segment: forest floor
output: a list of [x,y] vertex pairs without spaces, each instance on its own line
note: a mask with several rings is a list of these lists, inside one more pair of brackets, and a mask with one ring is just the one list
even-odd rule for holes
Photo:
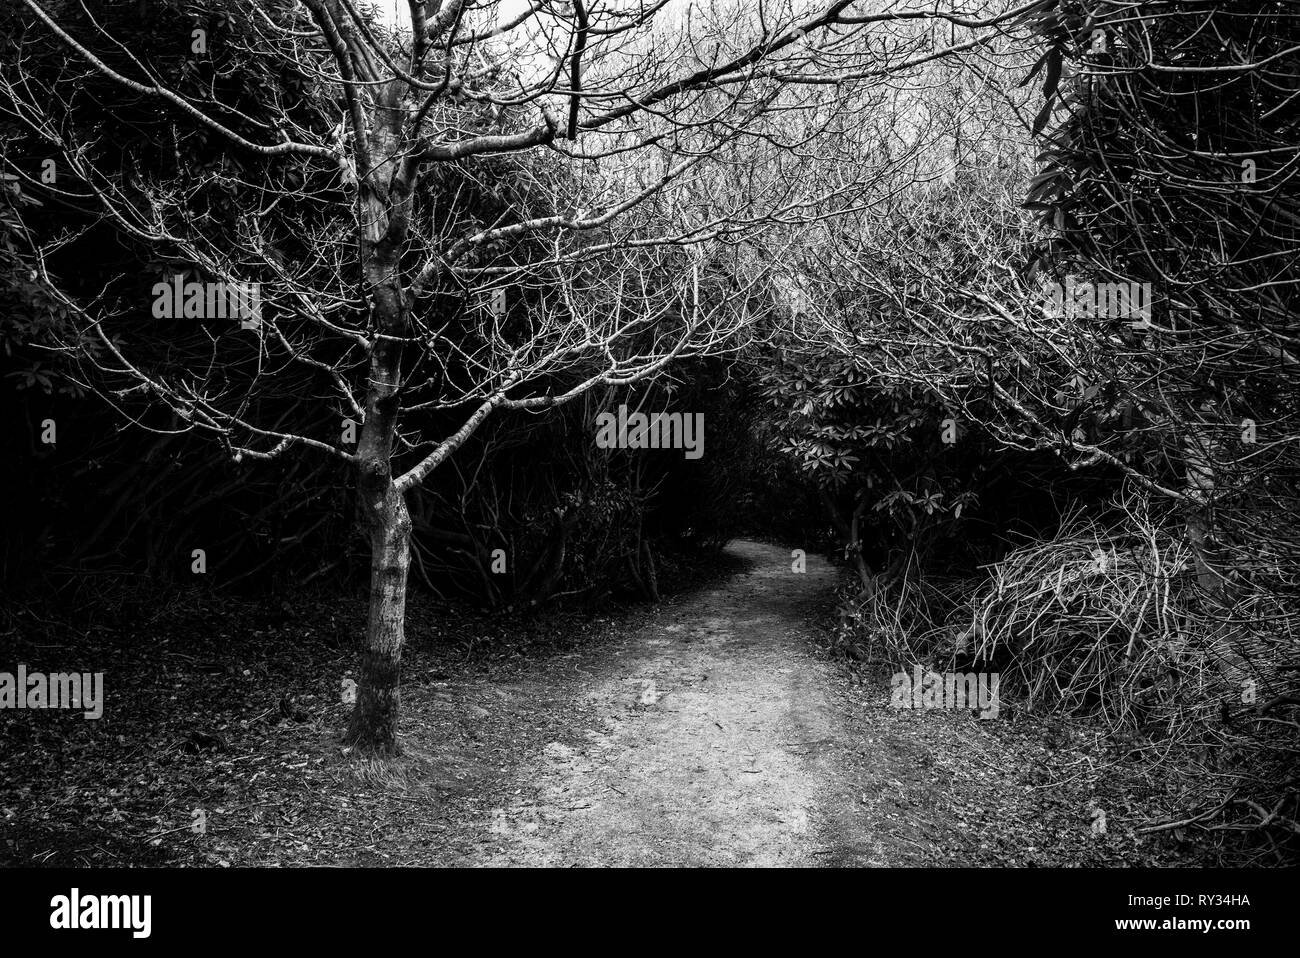
[[[889,675],[866,674],[829,655],[824,637],[838,573],[813,555],[804,573],[792,572],[789,549],[740,540],[727,548],[732,570],[655,605],[546,620],[547,638],[530,640],[524,625],[411,613],[403,692],[402,763],[370,766],[345,756],[336,739],[345,717],[337,689],[355,654],[344,639],[359,623],[333,621],[324,607],[286,621],[243,619],[226,602],[148,619],[148,630],[103,629],[75,644],[78,656],[108,663],[105,716],[98,722],[56,713],[0,713],[0,861],[13,864],[372,865],[1113,865],[1205,863],[1205,849],[1178,831],[1143,837],[1136,828],[1161,811],[1145,771],[1119,763],[1099,732],[1082,723],[1046,723],[1005,704],[996,719],[956,710],[891,708]],[[68,667],[40,630],[8,629],[29,669]]]

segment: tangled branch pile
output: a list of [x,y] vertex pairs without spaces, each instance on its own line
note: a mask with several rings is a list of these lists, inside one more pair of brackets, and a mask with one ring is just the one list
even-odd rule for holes
[[1294,710],[1300,699],[1288,690],[1294,682],[1295,617],[1274,597],[1262,592],[1243,598],[1231,611],[1212,606],[1198,584],[1192,553],[1186,541],[1132,508],[1118,532],[1077,517],[1066,523],[1056,537],[1018,549],[993,566],[989,578],[971,597],[971,623],[953,650],[954,661],[974,660],[1000,669],[1004,688],[1019,688],[1030,707],[1098,716],[1114,741],[1133,743],[1137,752],[1150,752],[1148,768],[1159,769],[1175,754],[1185,782],[1178,798],[1194,811],[1181,820],[1150,826],[1154,829],[1194,825],[1213,831],[1261,831],[1266,853],[1295,847],[1300,834],[1296,762],[1300,733]]

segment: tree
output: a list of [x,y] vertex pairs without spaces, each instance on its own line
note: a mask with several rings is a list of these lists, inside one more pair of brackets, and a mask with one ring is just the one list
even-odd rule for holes
[[[342,458],[354,469],[360,522],[371,548],[369,633],[348,740],[360,753],[395,753],[411,522],[406,497],[496,411],[551,409],[601,384],[620,385],[655,376],[674,359],[726,349],[751,321],[746,305],[772,257],[757,237],[850,207],[871,173],[821,181],[807,143],[851,126],[857,100],[885,76],[906,76],[924,62],[984,44],[1011,13],[981,16],[914,8],[871,13],[849,0],[814,8],[786,2],[754,11],[724,3],[675,11],[664,0],[634,5],[536,0],[512,13],[496,2],[409,0],[409,33],[379,25],[348,0],[143,0],[137,5],[20,0],[9,24],[0,90],[26,149],[5,161],[27,190],[76,214],[28,232],[36,260],[78,327],[62,346],[82,364],[84,380],[145,427],[211,433],[238,462],[307,449]],[[244,330],[141,325],[147,288],[158,311],[170,281],[204,283],[208,306],[239,290]],[[151,251],[157,273],[86,287],[61,251],[91,235]],[[150,128],[160,148],[146,159],[113,150],[113,124]],[[729,273],[725,296],[701,297],[699,276],[720,261]],[[274,400],[291,394],[312,399],[297,421],[281,422]],[[962,31],[962,41],[936,47],[923,26],[938,20]],[[734,158],[762,154],[776,158],[754,175],[737,177]],[[52,159],[59,179],[41,182],[42,159]]]
[[1047,256],[1102,281],[1136,281],[1150,286],[1153,309],[1145,328],[1118,345],[1139,412],[1155,421],[1173,477],[1162,494],[1179,502],[1205,595],[1225,608],[1255,589],[1297,597],[1300,543],[1293,481],[1300,451],[1300,361],[1296,348],[1298,205],[1293,173],[1300,150],[1294,120],[1287,112],[1300,67],[1291,20],[1284,9],[1264,1],[1226,7],[1198,3],[1145,3],[1132,17],[1103,3],[1046,0],[1024,17],[1046,46],[1039,63],[1046,66],[1045,100],[1038,119],[1047,145],[1029,199],[1054,235]]

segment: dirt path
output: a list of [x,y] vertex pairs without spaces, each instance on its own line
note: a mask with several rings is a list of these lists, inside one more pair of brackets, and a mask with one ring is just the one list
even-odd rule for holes
[[[1106,772],[1082,731],[1046,733],[1039,722],[1005,708],[998,721],[981,721],[973,712],[891,708],[889,676],[860,676],[818,650],[813,617],[831,607],[836,574],[822,559],[809,555],[805,573],[792,572],[790,551],[776,546],[738,540],[728,548],[749,567],[722,584],[662,605],[651,622],[557,670],[547,669],[495,694],[524,702],[549,699],[559,720],[538,738],[525,703],[514,726],[500,727],[475,747],[494,755],[504,740],[529,742],[524,761],[509,768],[504,786],[470,817],[448,813],[455,822],[434,844],[436,862],[501,866],[829,866],[1168,864],[1177,860],[1133,832],[1143,813],[1125,787]],[[1110,827],[1098,827],[1099,810],[1106,812]]]
[[[497,656],[470,654],[481,625],[469,621],[449,643],[438,615],[415,616],[403,693],[403,761],[394,765],[357,763],[338,748],[345,706],[332,701],[353,655],[320,639],[304,670],[300,659],[305,623],[294,623],[270,668],[256,617],[210,613],[220,625],[204,654],[224,664],[223,683],[141,663],[137,714],[103,729],[74,720],[58,746],[78,759],[54,761],[38,736],[9,735],[10,769],[47,768],[49,773],[17,790],[0,775],[0,858],[37,864],[350,865],[1170,865],[1196,862],[1199,847],[1174,833],[1145,838],[1139,826],[1182,811],[1177,795],[1152,789],[1145,762],[1124,760],[1102,727],[1033,717],[1006,700],[995,722],[962,710],[893,708],[888,667],[853,669],[828,654],[822,633],[838,574],[811,554],[804,573],[792,572],[790,550],[741,540],[728,548],[745,570],[652,606],[614,607],[607,616],[557,615],[545,622],[532,655],[525,624],[517,624]],[[302,693],[308,720],[268,721],[291,680]],[[228,735],[227,747],[194,753],[183,746],[197,728]],[[208,812],[208,831],[191,830],[190,809]],[[196,625],[169,624],[176,633],[207,627],[207,612]],[[122,661],[124,650],[106,645],[105,661]],[[322,633],[334,627],[332,615],[311,624]],[[67,780],[67,767],[83,770],[76,786]]]
[[594,726],[581,731],[586,743],[576,749],[554,741],[519,778],[531,786],[511,807],[495,809],[489,826],[501,846],[485,863],[499,865],[790,865],[813,864],[820,847],[817,808],[837,770],[829,747],[841,733],[827,696],[833,666],[811,653],[803,617],[834,583],[832,571],[821,558],[808,556],[806,573],[793,573],[788,549],[740,541],[730,547],[752,567],[719,588],[692,596],[667,622],[642,628],[594,674],[587,697]]

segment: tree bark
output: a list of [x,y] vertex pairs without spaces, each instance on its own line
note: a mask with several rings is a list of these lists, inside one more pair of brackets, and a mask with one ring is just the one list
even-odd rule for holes
[[[401,271],[401,252],[408,231],[412,193],[418,179],[416,165],[401,159],[408,156],[401,143],[403,85],[395,81],[373,89],[369,98],[349,97],[353,130],[359,146],[355,152],[359,181],[361,221],[360,253],[371,312],[372,341],[364,420],[357,450],[359,520],[371,543],[371,593],[366,645],[359,668],[357,700],[345,739],[358,754],[382,758],[399,754],[397,730],[400,707],[400,672],[412,524],[403,491],[396,487],[392,474],[403,374],[403,345],[410,329],[410,298]],[[337,3],[330,3],[334,21],[320,20],[328,36],[350,38],[354,27]]]
[[1225,598],[1218,554],[1215,544],[1215,531],[1212,511],[1216,480],[1212,458],[1213,440],[1208,430],[1189,423],[1183,445],[1185,477],[1185,487],[1189,501],[1186,511],[1185,524],[1201,590],[1215,602],[1222,604]]
[[876,581],[862,554],[860,538],[861,519],[867,504],[866,495],[860,494],[850,521],[844,519],[831,493],[823,487],[818,490],[833,525],[843,541],[846,558],[850,558],[863,587],[859,595],[859,599],[871,598],[875,593]]
[[[394,336],[376,343],[371,357],[371,375],[365,419],[358,448],[358,503],[360,524],[368,536],[371,548],[371,594],[366,643],[359,669],[358,696],[345,740],[360,754],[387,757],[398,754],[397,725],[400,706],[399,682],[412,523],[404,494],[395,487],[392,477],[392,453],[397,414],[397,389],[401,368],[401,341]],[[383,273],[374,295],[377,326],[393,334],[405,328],[406,306],[400,291]]]
[[865,495],[861,495],[852,515],[850,525],[850,540],[849,544],[859,577],[863,584],[863,589],[859,594],[859,599],[873,599],[876,589],[876,580],[862,554],[862,545],[860,535],[861,520],[867,504]]
[[[1241,627],[1228,612],[1237,597],[1225,576],[1226,556],[1219,543],[1213,509],[1217,482],[1214,461],[1222,451],[1208,428],[1190,422],[1183,446],[1186,489],[1189,501],[1185,517],[1186,529],[1200,590],[1218,612],[1203,640],[1211,650],[1220,673],[1233,685],[1254,677],[1256,673],[1240,650]],[[1203,407],[1202,412],[1209,412],[1209,407]]]
[[400,670],[403,645],[406,594],[410,555],[410,521],[404,497],[390,485],[371,531],[371,589],[366,648],[361,657],[357,698],[346,740],[359,752],[377,757],[387,757],[399,754],[397,727],[400,710]]
[[660,601],[658,586],[657,573],[651,549],[648,540],[642,540],[641,546],[644,570],[644,579],[649,600],[656,603]]

